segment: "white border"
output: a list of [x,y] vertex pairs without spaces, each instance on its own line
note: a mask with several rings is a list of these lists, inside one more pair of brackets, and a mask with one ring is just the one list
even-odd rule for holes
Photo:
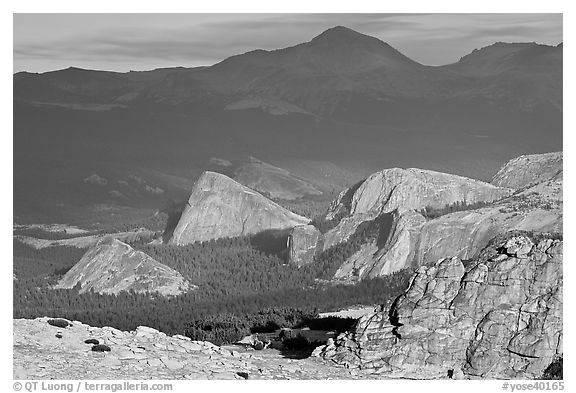
[[[400,2],[376,1],[331,2],[295,0],[275,3],[270,1],[240,1],[196,2],[160,1],[154,2],[101,0],[89,3],[76,0],[43,1],[37,0],[3,2],[0,23],[2,29],[3,71],[2,118],[3,122],[1,148],[2,170],[4,182],[12,185],[12,60],[12,12],[166,12],[225,12],[229,13],[264,12],[283,13],[324,12],[381,12],[385,13],[406,12],[521,12],[564,13],[564,109],[564,145],[566,173],[564,191],[570,201],[574,196],[574,160],[571,153],[574,145],[573,133],[575,132],[573,110],[574,79],[573,74],[575,69],[573,45],[575,20],[573,2],[551,0],[534,2],[493,0],[478,2],[435,0],[437,1],[416,0]],[[276,392],[292,392],[305,388],[322,390],[329,389],[340,389],[347,391],[359,388],[374,391],[404,391],[481,392],[502,391],[500,381],[393,381],[274,381],[272,386],[267,383],[232,381],[200,381],[178,382],[174,391],[191,391],[199,389],[212,389],[229,388],[247,391],[272,389]],[[5,391],[12,391],[12,326],[10,322],[12,301],[11,281],[12,239],[12,187],[2,193],[2,234],[1,239],[3,262],[2,287],[5,321],[1,326],[2,380]],[[566,255],[564,269],[566,280],[564,299],[568,300],[564,315],[565,331],[574,332],[574,319],[570,299],[576,298],[572,284],[574,247],[568,240],[564,251]],[[569,370],[574,370],[573,335],[569,334],[564,337],[565,350],[566,391],[575,389]],[[574,206],[569,200],[565,207],[565,240],[573,239]]]

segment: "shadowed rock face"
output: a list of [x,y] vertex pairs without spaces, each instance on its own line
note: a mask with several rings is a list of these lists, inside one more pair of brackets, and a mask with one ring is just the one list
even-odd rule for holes
[[450,369],[454,377],[515,378],[527,379],[539,377],[556,356],[562,356],[562,287],[563,283],[562,262],[562,241],[523,233],[513,233],[496,239],[466,269],[459,258],[446,258],[431,266],[421,266],[414,275],[407,291],[396,300],[390,309],[362,317],[351,332],[340,335],[335,342],[316,350],[316,354],[343,364],[364,369],[369,369],[395,377],[446,378]]
[[562,176],[563,166],[563,152],[552,152],[543,154],[527,155],[521,156],[511,160],[499,170],[492,180],[492,184],[502,187],[508,187],[518,189],[526,187]]
[[308,224],[309,219],[298,215],[269,200],[257,192],[242,185],[224,175],[212,172],[205,172],[196,183],[183,213],[170,241],[171,244],[182,245],[188,244],[198,241],[204,241],[227,237],[234,237],[255,234],[263,231],[287,229],[300,225]]
[[72,288],[80,282],[81,286],[80,294],[92,290],[99,293],[112,294],[132,290],[139,293],[148,293],[155,292],[165,295],[178,295],[188,290],[191,286],[178,272],[158,262],[143,252],[135,250],[128,245],[116,239],[107,238],[102,240],[87,252],[77,264],[69,270],[59,282],[55,288]]
[[415,264],[416,258],[416,248],[410,245],[417,244],[422,227],[427,220],[420,214],[413,211],[408,211],[401,215],[397,212],[393,212],[393,224],[385,244],[379,246],[375,240],[362,246],[360,250],[349,258],[335,273],[335,279],[347,281],[355,281],[356,277],[361,279],[366,278],[373,278],[392,273],[411,266]]
[[287,248],[288,246],[289,261],[299,266],[312,262],[313,259],[316,252],[318,241],[321,235],[321,234],[313,225],[307,225],[303,226],[297,226],[289,233]]

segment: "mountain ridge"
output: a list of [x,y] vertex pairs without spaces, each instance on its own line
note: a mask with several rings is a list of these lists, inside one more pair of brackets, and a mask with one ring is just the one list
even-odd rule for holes
[[[557,67],[562,48],[528,43],[516,44],[497,43],[480,49],[462,57],[459,62],[440,66],[425,66],[407,57],[384,41],[341,26],[337,26],[323,32],[307,42],[275,50],[255,50],[229,57],[211,66],[189,68],[173,67],[135,73],[83,70],[75,67],[38,74],[19,73],[14,75],[14,98],[41,101],[42,85],[46,89],[54,89],[45,99],[56,100],[59,91],[65,101],[75,98],[71,93],[77,93],[85,100],[96,100],[128,104],[150,101],[177,104],[198,102],[209,98],[219,105],[233,104],[238,98],[257,95],[263,99],[273,97],[317,115],[331,116],[344,105],[349,108],[357,93],[373,100],[408,98],[443,99],[464,95],[486,95],[467,79],[498,75],[520,66],[524,73],[532,70],[521,62],[530,60],[539,71],[534,75],[546,73],[550,67]],[[117,85],[114,89],[106,88],[99,95],[89,91],[82,97],[83,86],[86,91],[86,83],[74,81],[78,73],[85,73],[86,77],[113,78]],[[488,65],[482,59],[478,65],[478,58],[493,51],[503,52],[504,60],[498,60],[500,66]],[[539,85],[539,101],[545,102],[551,94],[551,100],[557,108],[561,100],[552,89],[544,90],[546,85]],[[514,57],[515,52],[527,52],[517,49],[518,45],[534,49],[534,44],[540,51]],[[56,76],[71,79],[67,84],[52,80]],[[512,96],[527,95],[516,88]],[[490,92],[489,98],[494,99],[498,94]],[[40,84],[35,91],[34,80]],[[520,64],[508,64],[509,60]]]
[[[40,75],[53,72],[70,70],[107,72],[125,75],[132,73],[143,73],[155,71],[168,70],[203,68],[211,67],[224,61],[232,57],[255,53],[269,53],[289,49],[299,45],[309,43],[319,38],[332,31],[341,29],[350,31],[357,35],[375,40],[386,45],[395,51],[401,53],[400,51],[392,46],[387,42],[376,37],[365,34],[343,26],[336,26],[323,31],[309,41],[294,45],[282,48],[269,50],[263,49],[253,49],[241,54],[233,55],[209,65],[189,67],[179,65],[142,70],[118,71],[95,69],[71,66],[65,68],[49,70],[39,72],[35,72],[23,70],[14,72],[13,75],[23,74]],[[478,48],[474,49],[469,53],[464,55],[456,62],[437,65],[429,65],[421,63],[409,58],[412,61],[426,67],[443,67],[455,64],[461,61],[470,55],[497,45],[524,46],[536,46],[548,48],[563,48],[563,41],[555,45],[535,42],[519,42],[497,41],[491,44]]]

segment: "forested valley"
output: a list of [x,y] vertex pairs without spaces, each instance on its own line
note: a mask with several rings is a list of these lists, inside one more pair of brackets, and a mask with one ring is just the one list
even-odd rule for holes
[[391,303],[406,287],[412,272],[406,269],[389,276],[362,281],[354,285],[328,282],[338,267],[364,243],[371,240],[385,241],[391,224],[391,216],[385,215],[360,226],[350,239],[317,255],[312,263],[299,268],[286,262],[286,232],[246,237],[221,239],[184,246],[139,244],[131,245],[177,271],[198,288],[176,297],[167,297],[126,292],[115,295],[91,293],[78,294],[78,289],[52,289],[57,280],[82,257],[84,251],[73,247],[51,247],[37,250],[14,239],[14,318],[33,318],[43,316],[59,317],[80,321],[95,326],[111,326],[124,330],[132,330],[140,325],[150,326],[170,334],[186,334],[195,339],[208,339],[219,344],[236,340],[262,326],[294,327],[314,318],[319,311],[330,311],[359,304],[378,304]]

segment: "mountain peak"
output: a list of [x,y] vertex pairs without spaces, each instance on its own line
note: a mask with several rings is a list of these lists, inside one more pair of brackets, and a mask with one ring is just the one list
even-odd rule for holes
[[363,40],[374,42],[376,41],[381,42],[381,41],[374,37],[363,34],[349,28],[342,26],[336,26],[326,30],[317,36],[312,39],[311,42],[333,42],[338,43],[351,42],[355,42]]

